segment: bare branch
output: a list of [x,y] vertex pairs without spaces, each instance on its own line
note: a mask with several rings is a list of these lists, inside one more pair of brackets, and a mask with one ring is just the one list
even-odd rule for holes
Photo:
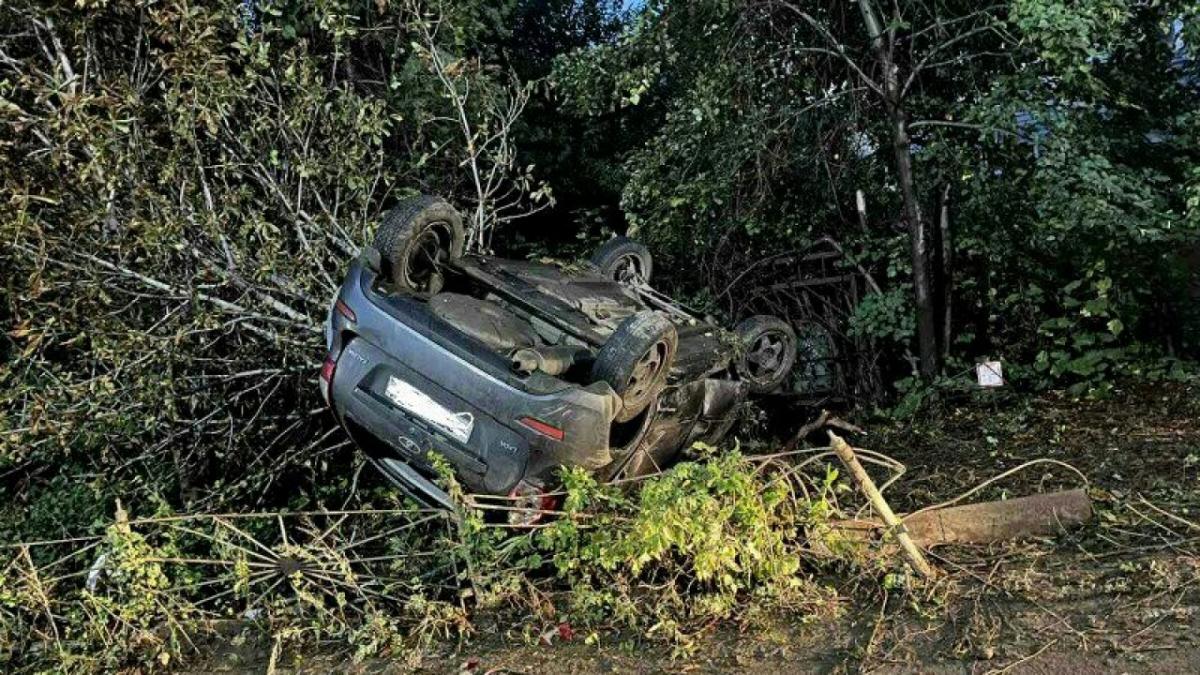
[[931,59],[944,50],[977,35],[989,32],[995,32],[995,26],[990,22],[959,34],[940,43],[931,48],[920,60],[911,67],[909,74],[904,84],[901,88],[901,97],[909,90],[917,78],[929,65]]
[[790,2],[779,0],[774,0],[775,3],[791,11],[799,17],[822,37],[830,47],[823,52],[840,58],[866,86],[877,94],[883,95],[883,90],[879,83],[869,76],[850,55],[845,45],[835,37],[827,27],[810,14]]
[[911,122],[907,125],[909,129],[925,127],[949,127],[991,132],[1014,136],[1018,136],[1014,132],[995,126],[953,121],[945,120],[920,120]]

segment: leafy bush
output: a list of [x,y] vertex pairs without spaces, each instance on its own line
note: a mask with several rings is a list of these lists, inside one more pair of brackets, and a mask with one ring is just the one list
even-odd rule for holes
[[121,508],[100,535],[22,546],[0,565],[0,662],[11,670],[44,667],[100,672],[123,668],[177,665],[204,654],[202,637],[235,635],[278,654],[333,642],[354,658],[417,658],[430,641],[469,636],[480,624],[497,620],[538,625],[565,620],[600,637],[631,632],[687,650],[698,633],[717,619],[751,620],[766,610],[785,611],[804,618],[832,610],[836,593],[811,579],[822,563],[810,554],[814,548],[838,553],[824,561],[852,558],[854,549],[832,535],[826,524],[835,507],[836,471],[813,483],[792,471],[776,471],[739,453],[700,448],[701,459],[644,481],[634,490],[599,485],[584,472],[567,473],[562,516],[529,531],[495,527],[485,512],[469,504],[447,469],[445,483],[461,506],[453,515],[400,506],[322,513],[180,515],[164,510],[149,518],[132,518]]
[[537,534],[536,545],[551,555],[556,574],[569,585],[568,603],[575,618],[590,623],[626,625],[687,643],[689,626],[750,614],[757,608],[770,607],[812,612],[827,608],[830,592],[807,578],[806,535],[820,537],[831,510],[829,499],[835,474],[813,495],[798,493],[788,476],[764,472],[736,451],[715,455],[712,448],[698,447],[707,460],[683,463],[631,493],[598,483],[582,470],[566,475],[565,515]]

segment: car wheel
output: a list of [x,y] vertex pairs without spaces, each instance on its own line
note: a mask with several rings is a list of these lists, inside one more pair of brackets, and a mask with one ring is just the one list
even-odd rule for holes
[[633,315],[624,320],[599,351],[593,364],[592,373],[593,381],[606,381],[622,399],[623,406],[615,418],[615,422],[627,422],[641,413],[664,386],[676,352],[678,339],[675,327],[663,314],[645,311]]
[[744,348],[735,367],[739,377],[748,384],[750,391],[757,394],[768,393],[778,388],[787,378],[796,362],[797,354],[797,339],[792,326],[780,318],[768,315],[758,315],[745,319],[734,328]]
[[381,254],[384,269],[397,291],[431,298],[444,286],[446,265],[462,256],[464,244],[464,232],[461,217],[453,207],[439,197],[422,195],[410,199],[391,209],[384,217],[375,237],[374,246]]
[[623,283],[649,282],[653,269],[652,257],[648,249],[642,244],[623,236],[618,236],[605,243],[594,252],[590,259],[604,277]]

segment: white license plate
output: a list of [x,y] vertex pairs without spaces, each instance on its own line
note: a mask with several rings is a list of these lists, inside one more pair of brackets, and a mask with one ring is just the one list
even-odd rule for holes
[[463,443],[467,443],[473,430],[474,422],[473,414],[466,412],[453,412],[435,401],[426,394],[404,380],[391,376],[388,381],[386,394],[391,401],[401,408],[426,421]]

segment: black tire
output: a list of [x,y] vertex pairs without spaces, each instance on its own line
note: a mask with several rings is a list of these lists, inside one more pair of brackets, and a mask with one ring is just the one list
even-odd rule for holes
[[592,367],[592,380],[607,382],[621,398],[623,405],[613,421],[624,422],[631,420],[644,410],[664,386],[676,353],[678,339],[675,327],[664,315],[649,311],[643,311],[626,318],[598,352]]
[[383,272],[389,276],[396,291],[427,297],[435,295],[444,285],[444,266],[462,256],[464,244],[464,232],[461,217],[452,206],[439,197],[420,195],[401,203],[386,213],[374,239],[374,247],[380,252]]
[[649,282],[653,271],[653,261],[649,250],[643,245],[627,237],[618,236],[601,245],[590,258],[590,262],[595,265],[604,277],[623,283],[631,283],[635,281]]
[[797,356],[797,338],[790,324],[777,317],[768,315],[756,315],[739,322],[735,330],[743,346],[736,367],[739,378],[747,383],[751,392],[758,394],[768,393],[777,389],[787,378],[795,364]]

